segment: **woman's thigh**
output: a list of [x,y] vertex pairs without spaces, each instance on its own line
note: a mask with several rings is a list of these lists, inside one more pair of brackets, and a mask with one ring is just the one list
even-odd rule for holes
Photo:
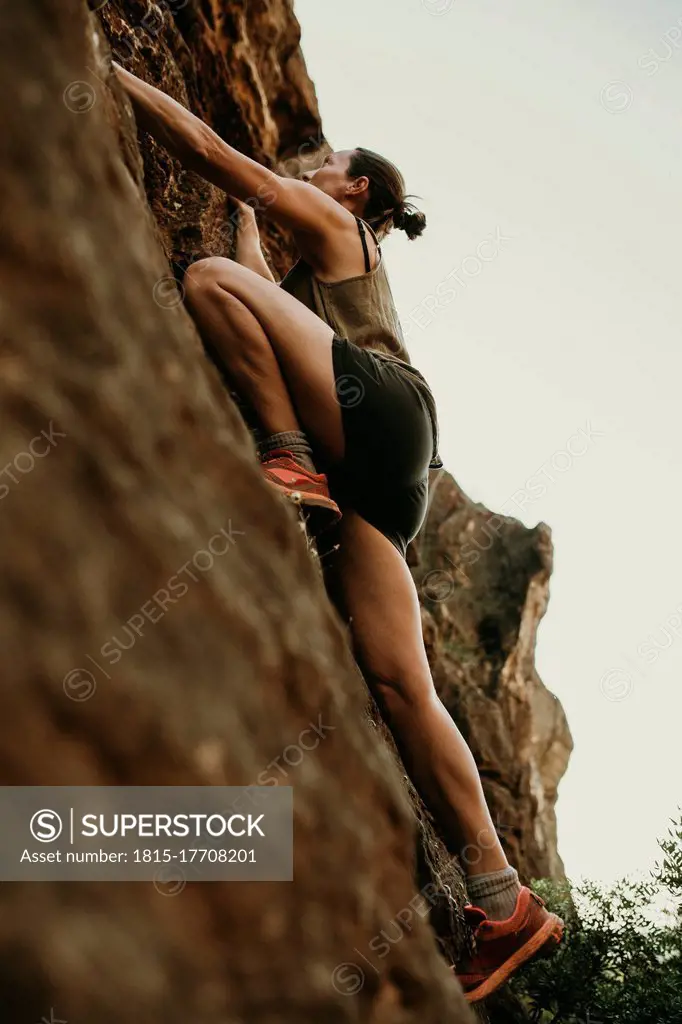
[[378,530],[352,510],[347,510],[340,524],[339,547],[331,567],[327,572],[327,582],[332,596],[342,617],[349,623],[356,657],[371,687],[376,682],[387,683],[412,702],[433,696],[433,685],[423,641],[420,609],[417,593],[409,568],[392,543]]
[[194,264],[188,272],[185,283],[189,303],[192,307],[201,301],[202,290],[218,288],[237,299],[252,313],[264,330],[276,355],[301,422],[313,441],[319,443],[332,461],[340,461],[344,454],[344,439],[340,405],[337,399],[332,353],[333,331],[322,319],[274,283],[229,259],[214,257]]

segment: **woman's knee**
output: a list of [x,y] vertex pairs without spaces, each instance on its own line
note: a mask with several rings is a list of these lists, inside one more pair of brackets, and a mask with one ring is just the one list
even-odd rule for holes
[[229,293],[229,286],[232,276],[232,267],[237,265],[232,261],[222,257],[207,257],[193,263],[186,272],[183,283],[186,295],[190,302],[195,301],[205,295],[207,291],[218,289]]

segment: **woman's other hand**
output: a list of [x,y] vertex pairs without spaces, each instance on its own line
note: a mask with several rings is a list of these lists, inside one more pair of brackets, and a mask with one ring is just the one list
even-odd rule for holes
[[275,281],[274,277],[262,253],[259,231],[254,208],[250,203],[231,197],[239,215],[236,230],[235,260],[239,263],[268,280]]

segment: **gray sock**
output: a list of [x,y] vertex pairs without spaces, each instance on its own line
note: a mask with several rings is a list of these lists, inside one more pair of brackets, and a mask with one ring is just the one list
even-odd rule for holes
[[282,449],[291,452],[296,462],[313,473],[317,473],[312,456],[312,449],[303,431],[288,431],[273,434],[258,443],[258,449],[261,460],[276,449]]
[[491,920],[505,920],[513,914],[516,906],[517,898],[521,888],[517,872],[513,867],[509,866],[499,871],[486,874],[468,876],[466,882],[467,891],[471,903],[481,908]]

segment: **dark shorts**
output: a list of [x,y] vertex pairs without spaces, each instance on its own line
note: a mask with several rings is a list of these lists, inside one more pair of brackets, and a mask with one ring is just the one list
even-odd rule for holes
[[400,366],[346,340],[334,337],[332,349],[337,398],[341,407],[346,449],[345,457],[341,467],[329,472],[330,492],[341,505],[349,506],[387,537],[404,557],[408,544],[418,532],[426,515],[428,495],[428,469],[433,453],[433,427],[425,402],[413,380]]

